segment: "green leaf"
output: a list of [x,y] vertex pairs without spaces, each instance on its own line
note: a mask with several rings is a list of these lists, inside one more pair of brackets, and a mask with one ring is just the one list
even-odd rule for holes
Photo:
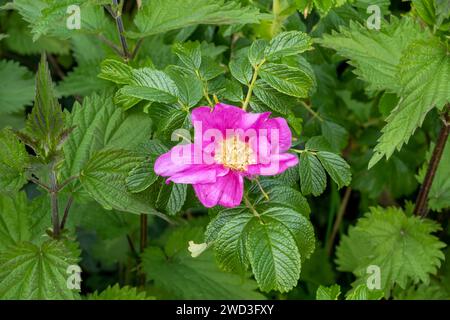
[[68,299],[79,299],[79,295],[77,291],[68,289],[67,285],[68,275],[67,270],[70,265],[76,265],[78,261],[79,250],[68,246],[62,241],[49,240],[45,242],[40,246],[37,246],[28,242],[21,243],[4,251],[0,252],[0,299],[25,299],[23,300],[49,299],[65,300]]
[[379,300],[384,297],[384,295],[383,291],[374,289],[369,289],[366,284],[361,284],[354,288],[346,294],[346,300]]
[[266,63],[268,64],[263,64],[260,70],[260,77],[268,83],[273,88],[285,94],[301,98],[307,97],[313,84],[313,80],[309,74],[302,70],[284,64]]
[[54,152],[57,151],[64,129],[64,115],[56,97],[55,96],[54,89],[45,55],[43,54],[36,77],[36,94],[35,103],[32,111],[29,115],[26,125],[26,132],[38,141],[40,149],[39,152],[42,152],[45,157]]
[[130,171],[126,179],[127,188],[130,192],[137,193],[141,192],[145,190],[153,184],[159,177],[154,173],[153,169],[155,160],[154,158],[149,157],[143,161]]
[[131,85],[127,85],[120,89],[117,94],[121,95],[151,101],[171,104],[177,102],[177,97],[179,96],[178,89],[173,80],[169,78],[169,76],[162,71],[148,68],[133,70],[132,83]]
[[101,64],[100,74],[97,76],[100,78],[111,81],[117,84],[130,84],[132,77],[132,68],[128,65],[122,62],[116,60],[110,59],[105,59]]
[[421,126],[423,121],[430,110],[434,108],[441,109],[450,101],[450,58],[447,47],[436,38],[432,38],[427,40],[417,41],[410,45],[401,60],[398,70],[401,87],[401,98],[398,104],[392,111],[387,120],[387,124],[382,130],[383,134],[379,139],[377,145],[374,150],[375,154],[369,163],[370,168],[385,155],[388,159],[395,150],[400,150],[403,144],[407,143],[417,128]]
[[[75,128],[62,148],[66,157],[61,169],[61,176],[65,179],[79,174],[81,170],[95,153],[104,148],[119,148],[135,150],[144,142],[148,140],[151,133],[151,122],[149,118],[140,111],[133,113],[126,113],[121,109],[116,107],[113,102],[110,94],[105,92],[100,95],[94,94],[83,99],[83,106],[76,102],[71,113],[72,114],[66,116],[66,122],[68,126]],[[75,182],[70,189],[75,188]],[[133,131],[133,135],[128,134]]]
[[206,251],[196,258],[192,258],[188,253],[188,240],[192,240],[197,243],[201,241],[202,228],[192,227],[178,229],[179,232],[172,232],[166,241],[166,245],[164,249],[157,247],[150,247],[146,249],[142,256],[143,268],[147,275],[147,279],[155,281],[155,285],[170,292],[172,296],[182,299],[264,299],[264,296],[259,293],[255,292],[256,284],[253,280],[250,280],[234,274],[223,272],[217,267],[210,252]]
[[21,111],[25,105],[29,105],[33,101],[34,95],[34,81],[30,72],[26,68],[21,66],[16,62],[4,60],[0,60],[0,79],[2,79],[0,86],[0,115],[13,112]]
[[412,216],[406,216],[402,210],[397,208],[388,208],[384,209],[377,207],[370,210],[364,217],[359,219],[355,227],[350,229],[348,236],[344,236],[337,250],[337,261],[339,270],[353,272],[358,278],[357,283],[365,283],[368,276],[367,267],[371,265],[379,266],[381,273],[381,289],[388,298],[391,290],[395,284],[405,289],[410,280],[414,283],[424,282],[429,283],[430,275],[435,274],[445,256],[441,250],[446,245],[431,234],[441,229],[438,224],[430,220]]
[[237,79],[240,82],[245,85],[249,85],[252,79],[253,71],[252,66],[246,56],[239,56],[239,57],[230,61],[229,66],[230,71],[233,77]]
[[210,24],[217,25],[258,23],[260,16],[259,11],[255,8],[250,6],[246,7],[241,7],[239,3],[234,1],[214,0],[188,0],[181,2],[177,0],[147,0],[143,5],[136,15],[134,22],[140,32],[138,33],[130,33],[130,37],[143,37],[152,35],[199,24]]
[[174,52],[179,58],[186,67],[192,70],[197,70],[200,68],[202,60],[201,49],[199,42],[188,42],[183,44],[178,43],[174,44],[173,49]]
[[22,241],[27,241],[31,239],[30,227],[31,223],[29,213],[26,195],[24,192],[19,192],[11,196],[0,194],[0,252],[4,251],[5,249]]
[[92,197],[104,207],[137,214],[146,213],[152,213],[155,211],[151,206],[149,195],[145,193],[132,193],[128,191],[126,182],[129,172],[136,167],[139,163],[143,161],[143,158],[130,151],[114,149],[106,149],[95,154],[86,164],[81,173],[80,180],[83,186]]
[[255,96],[265,104],[271,109],[284,115],[287,115],[290,111],[297,103],[295,99],[276,90],[269,85],[265,81],[260,79],[256,81],[256,84],[253,90]]
[[397,67],[403,54],[408,51],[407,48],[412,42],[418,39],[424,39],[427,35],[413,19],[405,17],[401,19],[391,16],[391,22],[388,24],[384,22],[383,27],[379,30],[369,30],[365,26],[351,21],[349,27],[341,27],[339,33],[335,32],[323,35],[323,39],[318,41],[322,45],[337,51],[339,55],[350,59],[350,64],[355,67],[354,73],[359,77],[366,81],[370,90],[381,90],[385,89],[391,92],[396,92],[402,89],[397,78]]
[[256,279],[262,291],[277,290],[281,292],[287,292],[296,285],[300,275],[301,263],[300,254],[298,250],[292,249],[296,247],[296,241],[289,230],[284,225],[274,221],[269,221],[262,223],[254,221],[247,235],[246,247],[248,252],[248,258]]
[[287,31],[279,34],[270,41],[269,45],[265,48],[264,53],[267,60],[276,60],[276,59],[292,55],[297,55],[305,51],[310,49],[312,45],[312,41],[310,37],[305,33],[298,31]]
[[339,188],[350,185],[351,180],[351,174],[350,167],[346,161],[338,155],[330,152],[324,151],[319,151],[316,155],[325,169],[333,180],[335,181]]
[[268,45],[267,41],[259,39],[253,42],[250,47],[248,53],[248,58],[252,66],[255,67],[261,63],[264,59],[265,50]]
[[292,209],[300,213],[306,217],[309,217],[311,211],[307,201],[300,191],[288,186],[284,185],[280,183],[265,183],[262,180],[261,184],[263,187],[269,198],[267,201],[264,196],[261,194],[258,200],[260,202],[268,201],[271,205],[274,204],[278,204]]
[[326,176],[325,171],[320,162],[314,155],[306,151],[300,155],[299,164],[300,183],[302,192],[305,195],[312,194],[316,196],[320,195],[324,190],[326,186]]
[[88,295],[88,300],[147,300],[149,299],[146,294],[146,292],[139,292],[137,288],[132,287],[128,286],[121,287],[117,284],[113,286],[108,286],[106,289],[99,293],[96,291],[93,293]]
[[0,131],[0,191],[17,191],[27,182],[26,170],[30,165],[30,160],[24,144],[23,144],[8,127]]
[[159,189],[159,193],[156,202],[156,208],[164,210],[170,215],[174,215],[180,211],[186,199],[187,189],[187,184],[177,184],[173,183],[167,184],[164,181]]
[[112,83],[98,77],[100,70],[99,62],[89,62],[75,67],[63,80],[58,83],[56,90],[58,95],[66,97],[69,96],[86,96],[96,92],[104,91],[113,87]]
[[169,66],[165,71],[169,76],[175,83],[178,89],[179,99],[182,104],[187,107],[190,108],[196,105],[202,99],[203,95],[203,85],[200,79],[184,72],[180,71],[178,66]]
[[320,285],[316,293],[316,300],[338,300],[339,297],[341,293],[340,286],[336,284],[333,285],[328,287],[327,287]]

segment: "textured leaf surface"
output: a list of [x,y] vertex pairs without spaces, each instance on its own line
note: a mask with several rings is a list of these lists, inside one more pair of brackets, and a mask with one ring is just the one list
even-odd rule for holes
[[5,299],[79,299],[78,291],[73,291],[67,288],[67,281],[68,275],[66,272],[69,265],[76,265],[78,261],[79,250],[75,248],[70,248],[61,241],[50,240],[39,246],[26,242],[20,244],[0,253],[0,298]]

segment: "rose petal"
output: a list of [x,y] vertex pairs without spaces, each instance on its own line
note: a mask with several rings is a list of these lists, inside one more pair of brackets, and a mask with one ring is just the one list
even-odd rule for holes
[[194,184],[193,186],[197,196],[204,206],[209,208],[217,205],[221,205],[225,207],[236,207],[241,203],[243,195],[243,178],[240,174],[230,171],[228,174],[222,177],[218,177],[215,183],[201,184]]

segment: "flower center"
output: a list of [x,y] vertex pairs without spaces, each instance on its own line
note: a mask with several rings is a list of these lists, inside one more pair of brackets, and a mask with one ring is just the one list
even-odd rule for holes
[[216,148],[214,158],[216,161],[233,170],[242,171],[246,171],[248,165],[256,163],[253,151],[249,144],[243,141],[236,136],[234,136],[220,142]]

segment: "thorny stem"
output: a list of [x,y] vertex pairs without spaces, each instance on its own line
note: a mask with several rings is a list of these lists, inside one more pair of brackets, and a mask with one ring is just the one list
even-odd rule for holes
[[333,226],[332,232],[327,244],[326,245],[326,249],[328,254],[330,256],[333,245],[336,236],[340,226],[348,204],[352,189],[349,187],[347,187],[343,198],[337,214],[335,222]]
[[122,46],[122,54],[123,58],[127,61],[129,60],[131,56],[130,55],[128,46],[124,33],[125,33],[124,28],[121,9],[119,6],[118,0],[114,0],[112,1],[113,5],[113,9],[114,8],[118,10],[114,13],[113,18],[115,18],[116,22],[117,29],[119,34],[120,41]]
[[259,70],[261,66],[265,63],[265,58],[262,62],[255,66],[252,78],[250,83],[248,87],[248,91],[242,107],[242,108],[245,112],[247,108],[251,98],[252,94],[258,75]]
[[122,56],[122,52],[120,48],[114,43],[101,34],[98,34],[97,36],[99,39],[100,40],[112,49],[120,56]]
[[440,131],[437,142],[432,155],[426,174],[424,181],[417,196],[414,214],[425,218],[428,212],[427,207],[427,201],[429,192],[440,161],[450,132],[450,118],[449,111],[450,105],[447,105],[445,114],[443,117],[443,121],[444,123]]

